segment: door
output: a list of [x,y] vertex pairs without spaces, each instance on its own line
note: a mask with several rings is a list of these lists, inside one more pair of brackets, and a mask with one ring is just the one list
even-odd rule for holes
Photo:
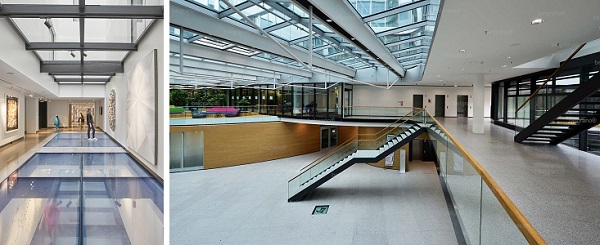
[[423,95],[415,95],[417,94],[413,95],[413,107],[418,108],[423,108]]
[[466,95],[458,95],[457,100],[457,117],[467,117],[468,115],[468,96]]
[[337,126],[322,126],[321,129],[321,149],[325,149],[330,147],[337,146],[338,142],[338,133]]
[[39,129],[48,127],[47,126],[47,102],[39,102],[39,126],[38,124]]
[[445,100],[445,95],[435,95],[435,117],[445,117],[445,107],[446,109]]

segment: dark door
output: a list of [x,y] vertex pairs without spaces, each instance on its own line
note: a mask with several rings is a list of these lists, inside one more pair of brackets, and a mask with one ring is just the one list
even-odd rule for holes
[[417,94],[413,95],[413,107],[419,108],[423,108],[423,95],[415,95]]
[[48,127],[47,126],[47,102],[39,102],[39,129]]
[[467,117],[468,115],[468,96],[466,95],[458,95],[457,100],[457,117]]
[[445,95],[435,95],[435,117],[445,117]]

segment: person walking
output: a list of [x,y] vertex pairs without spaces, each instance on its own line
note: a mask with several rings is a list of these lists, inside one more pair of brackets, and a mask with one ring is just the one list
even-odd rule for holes
[[85,121],[83,113],[80,113],[79,121],[80,125],[80,130],[83,130],[83,125]]
[[57,114],[54,119],[54,123],[56,130],[56,132],[59,132],[60,122],[59,116]]
[[[88,137],[88,140],[97,140],[97,138],[95,136],[95,129],[94,124],[93,117],[91,114],[91,109],[88,109],[87,112],[87,121],[88,129],[87,133]],[[92,130],[92,137],[90,137],[90,130]]]

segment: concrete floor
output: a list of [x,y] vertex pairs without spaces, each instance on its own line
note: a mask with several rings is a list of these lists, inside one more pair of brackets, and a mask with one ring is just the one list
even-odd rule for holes
[[600,166],[600,156],[580,151],[564,145],[551,146],[547,145],[532,145],[520,144],[513,141],[514,131],[495,125],[491,125],[490,120],[486,120],[485,134],[472,134],[472,120],[463,118],[446,118],[439,120],[444,126],[491,175],[510,198],[549,244],[600,244]]
[[[170,174],[171,187],[170,196],[170,234],[171,244],[198,244],[199,240],[204,244],[457,244],[456,238],[437,174],[432,163],[411,166],[411,171],[400,175],[398,171],[381,169],[364,164],[356,164],[321,186],[306,201],[287,203],[287,180],[294,176],[300,168],[318,157],[323,153],[314,153],[295,157],[234,167]],[[316,205],[330,205],[328,213],[324,215],[310,215]]]

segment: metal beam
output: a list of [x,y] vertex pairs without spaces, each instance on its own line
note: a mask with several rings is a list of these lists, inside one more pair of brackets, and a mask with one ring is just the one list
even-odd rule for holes
[[[254,1],[247,1],[240,4],[236,5],[236,8],[241,11],[242,11],[255,5],[256,4],[252,2]],[[232,9],[230,8],[228,9],[223,11],[218,14],[218,18],[222,18],[226,17],[235,13],[236,12]]]
[[[207,76],[218,77],[222,79],[206,79],[209,80],[224,80],[228,79],[237,80],[243,80],[256,81],[258,77],[247,75],[238,74],[234,74],[227,72],[218,71],[212,70],[205,70],[200,68],[188,67],[184,67],[182,71],[184,75],[190,75]],[[170,71],[180,72],[179,66],[170,65]]]
[[[281,73],[290,74],[305,77],[312,77],[312,73],[307,71],[267,61],[261,60],[230,52],[188,43],[183,43],[182,52],[186,55],[211,60],[215,60],[227,63],[257,68],[262,70],[275,71]],[[170,52],[179,54],[179,41],[175,40],[170,40]]]
[[426,20],[422,21],[392,29],[377,33],[377,37],[385,36],[391,34],[396,34],[404,31],[413,29],[426,26],[435,26],[436,22],[432,21],[431,21]]
[[418,37],[414,37],[406,39],[399,41],[397,41],[386,44],[384,45],[387,47],[398,45],[399,45],[416,41],[427,39],[432,39],[432,37],[430,36],[416,36]]
[[[84,83],[87,82],[99,83],[100,82],[108,83],[110,81],[110,77],[109,79],[101,78],[84,78],[83,81]],[[80,78],[63,78],[59,79],[55,79],[55,82],[61,83],[62,82],[70,83],[75,82],[82,82],[82,79]]]
[[[218,71],[224,72],[228,72],[234,74],[239,74],[253,76],[263,77],[273,79],[280,79],[281,75],[270,72],[261,71],[254,69],[249,69],[246,67],[241,67],[211,62],[197,60],[184,57],[184,67],[198,68],[198,69]],[[179,57],[171,56],[170,59],[170,65],[179,67],[180,62]]]
[[[200,12],[194,11],[180,4],[181,0],[171,0],[170,11],[178,14],[171,14],[171,24],[196,32],[207,34],[226,41],[233,42],[237,42],[246,46],[254,48],[258,50],[276,55],[284,58],[296,60],[293,57],[276,45],[269,39],[254,32],[248,30],[209,16]],[[318,57],[313,57],[313,65],[328,70],[347,76],[353,77],[355,73],[354,70],[328,60]],[[308,52],[292,47],[288,47],[289,50],[302,60],[308,60]]]
[[82,10],[79,5],[48,5],[26,4],[3,4],[0,10],[0,16],[15,18],[90,18],[113,19],[162,19],[164,15],[163,12],[163,6],[128,6],[124,5],[116,6],[107,6],[88,5]]
[[26,50],[64,50],[69,51],[74,50],[78,50],[82,49],[86,51],[137,51],[136,45],[132,43],[84,43],[83,47],[81,47],[80,42],[33,42],[26,46]]
[[[404,76],[405,70],[398,62],[394,56],[390,52],[381,42],[378,37],[374,35],[371,29],[365,25],[362,19],[355,13],[354,9],[347,0],[329,0],[325,1],[311,0],[296,0],[304,6],[309,4],[315,7],[315,13],[322,21],[326,19],[332,19],[330,26],[344,37],[348,39],[355,38],[354,44],[366,52],[370,52],[373,57],[379,58],[378,62],[382,63],[384,66],[389,67],[391,71],[400,76]],[[316,12],[317,8],[320,12]]]
[[424,49],[429,49],[429,46],[427,45],[419,45],[421,46],[417,46],[403,49],[392,52],[393,55],[400,54],[400,53],[412,51]]
[[423,0],[421,1],[413,2],[405,5],[396,7],[385,11],[367,16],[363,18],[363,22],[367,23],[368,22],[380,19],[388,16],[397,14],[411,10],[431,4],[429,0]]
[[43,73],[59,74],[64,75],[74,74],[97,75],[101,74],[124,73],[124,68],[122,62],[118,61],[119,62],[95,61],[90,61],[82,63],[78,62],[49,61],[45,61],[40,63],[40,72]]

